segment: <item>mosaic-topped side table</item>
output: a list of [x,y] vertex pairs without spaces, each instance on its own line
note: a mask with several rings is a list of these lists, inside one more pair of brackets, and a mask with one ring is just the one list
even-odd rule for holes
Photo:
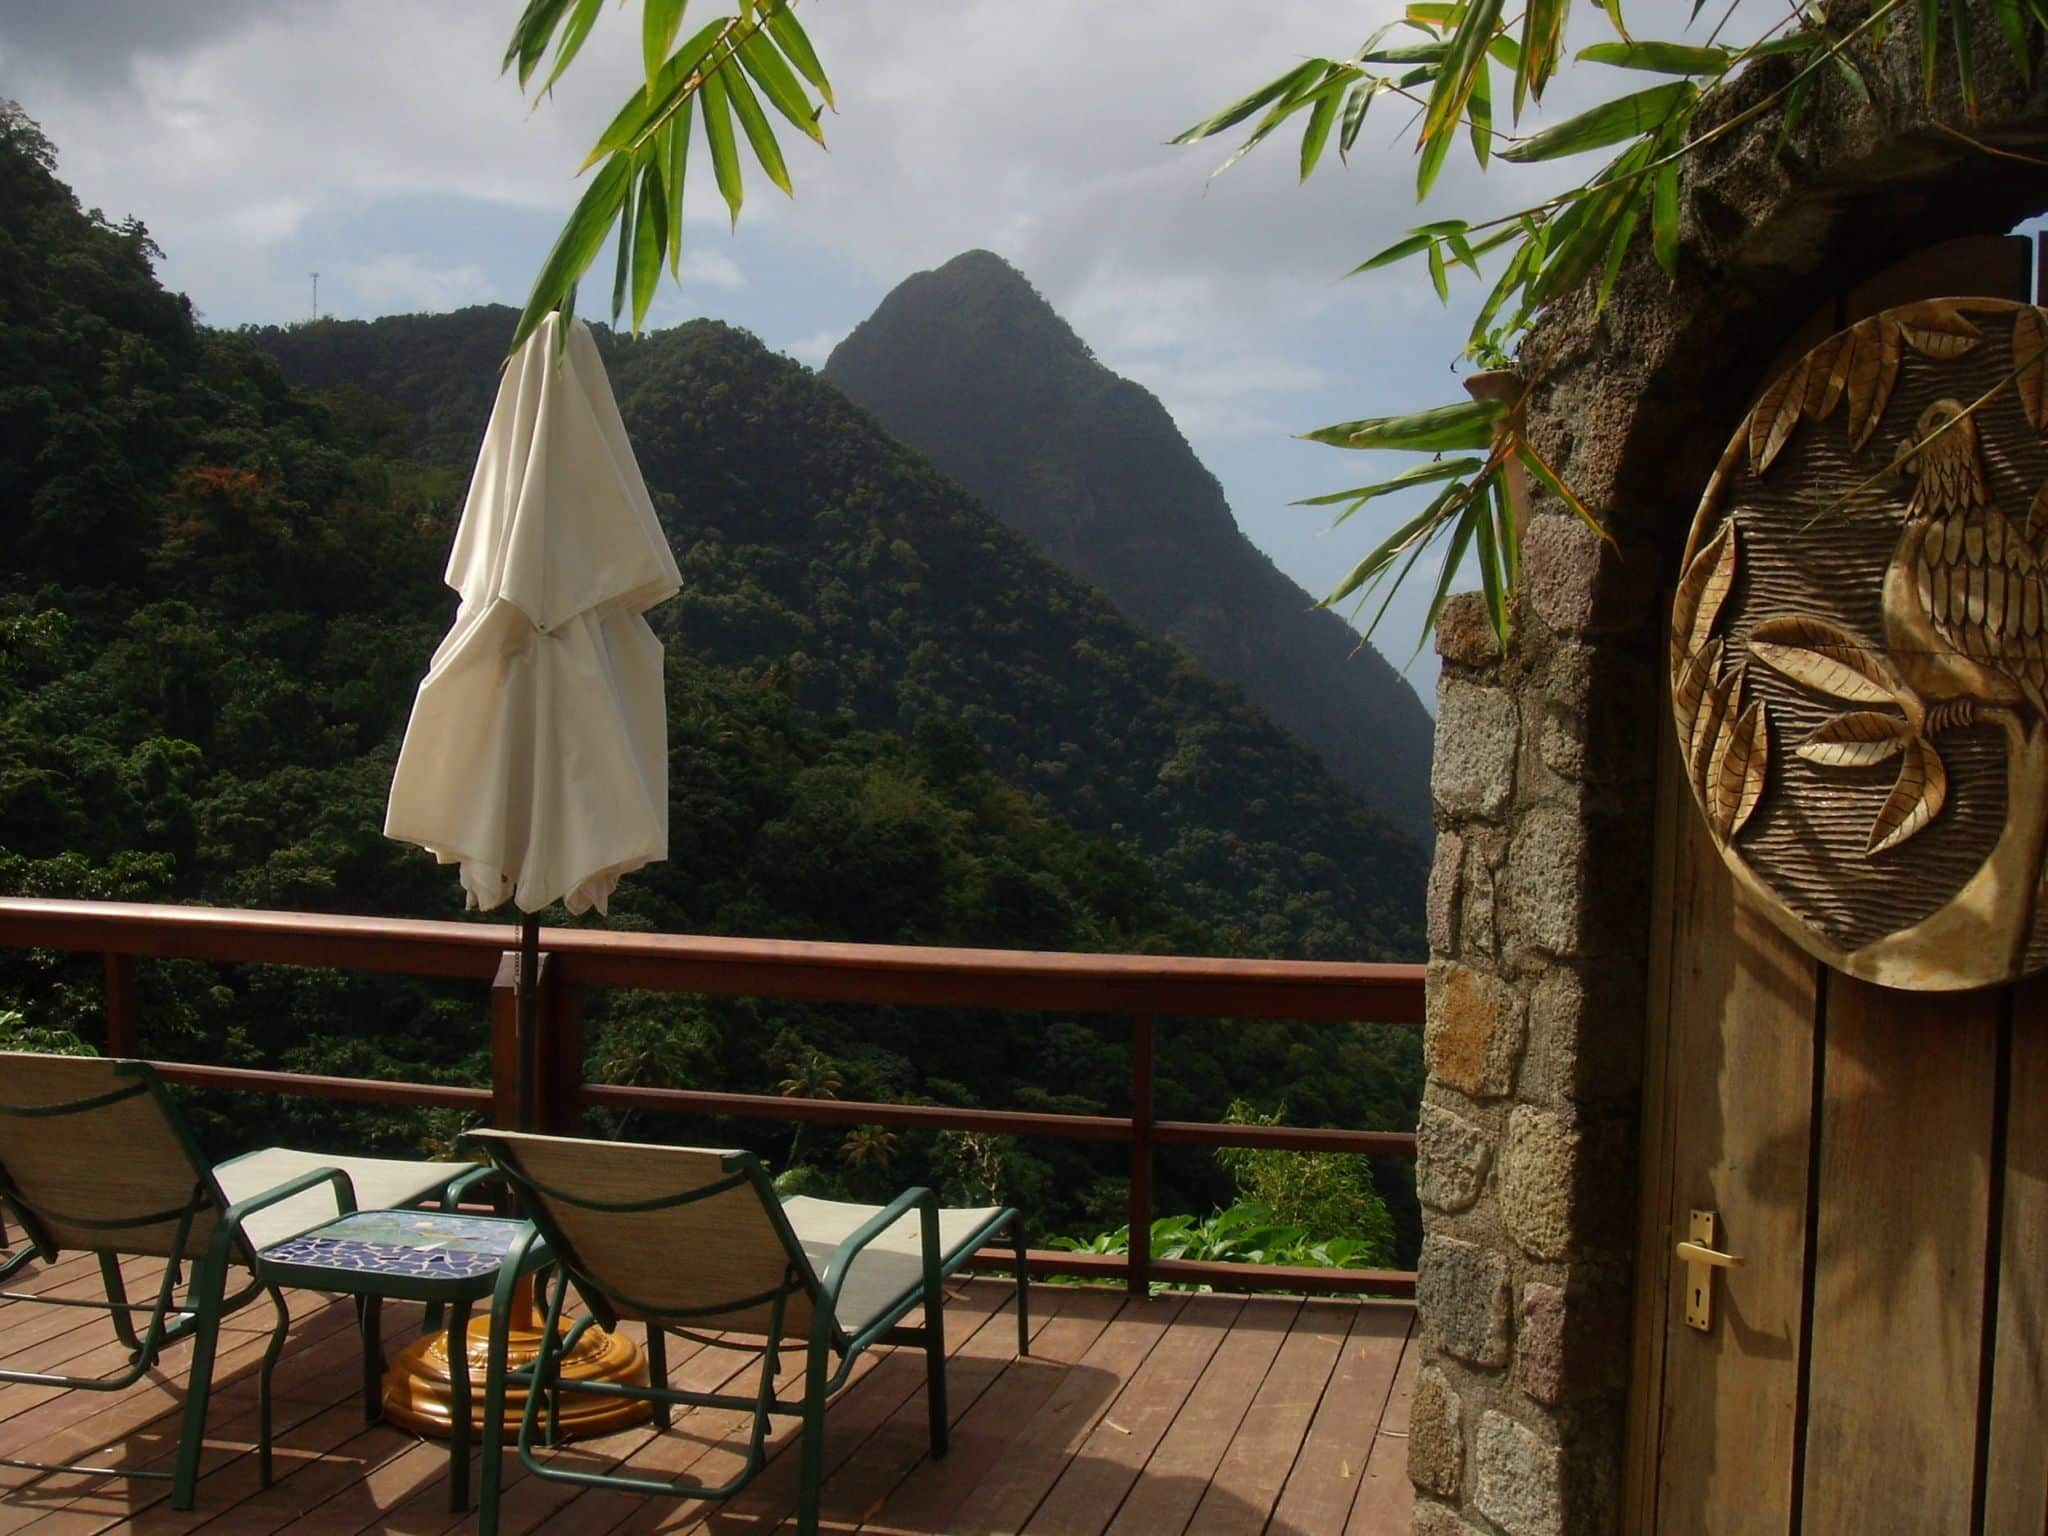
[[[445,1305],[452,1416],[450,1439],[450,1509],[462,1513],[469,1505],[470,1388],[465,1339],[473,1303],[491,1294],[509,1254],[520,1252],[520,1273],[530,1274],[553,1261],[544,1239],[533,1236],[528,1222],[502,1218],[408,1210],[375,1210],[350,1213],[264,1250],[258,1255],[265,1280],[277,1284],[357,1297],[363,1336],[365,1416],[373,1424],[382,1415],[381,1301],[388,1299]],[[267,1453],[270,1361],[266,1359],[260,1444]]]

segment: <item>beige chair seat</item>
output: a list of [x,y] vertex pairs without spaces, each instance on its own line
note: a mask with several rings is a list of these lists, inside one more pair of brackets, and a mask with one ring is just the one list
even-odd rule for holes
[[[254,1151],[215,1166],[213,1174],[230,1205],[275,1187],[306,1171],[334,1167],[347,1173],[353,1184],[357,1207],[362,1210],[408,1207],[439,1194],[446,1184],[477,1165],[469,1163],[413,1161],[327,1154],[275,1147]],[[254,1247],[259,1250],[303,1233],[341,1214],[331,1185],[322,1185],[252,1214],[243,1226]]]
[[[837,1302],[836,1320],[846,1335],[853,1336],[922,1283],[921,1214],[912,1210],[891,1225],[855,1258]],[[838,1245],[884,1208],[795,1195],[781,1202],[784,1213],[815,1270],[822,1277]],[[946,1257],[1001,1214],[1001,1207],[943,1208],[938,1212],[940,1253]]]

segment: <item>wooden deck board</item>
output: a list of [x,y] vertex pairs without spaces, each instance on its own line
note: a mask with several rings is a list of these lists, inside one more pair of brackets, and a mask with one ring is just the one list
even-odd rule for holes
[[[923,1356],[916,1347],[870,1351],[828,1414],[823,1529],[867,1536],[1101,1536],[1394,1534],[1394,1510],[1404,1511],[1406,1398],[1413,1385],[1412,1313],[1396,1305],[1271,1297],[1171,1296],[1135,1300],[1099,1287],[1034,1287],[1031,1355],[1016,1357],[1013,1291],[1002,1281],[963,1281],[946,1307],[952,1453],[930,1458]],[[118,1530],[164,1535],[453,1536],[473,1520],[447,1511],[446,1448],[362,1419],[352,1307],[326,1297],[292,1292],[293,1333],[277,1372],[275,1483],[257,1487],[255,1380],[272,1313],[260,1302],[232,1318],[221,1340],[197,1510],[170,1511],[166,1482],[0,1470],[0,1536],[98,1536]],[[796,1420],[777,1420],[766,1471],[739,1497],[722,1505],[653,1499],[545,1482],[507,1461],[504,1536],[615,1536],[659,1529],[708,1536],[787,1536],[794,1526]],[[174,1459],[190,1345],[177,1345],[160,1370],[123,1393],[100,1394],[0,1384],[0,1452],[165,1471]],[[567,1463],[654,1476],[723,1479],[741,1462],[747,1419],[740,1412],[696,1410],[663,1435],[645,1427],[550,1454]],[[0,1303],[0,1361],[29,1368],[108,1369],[125,1358],[101,1314]],[[670,1379],[697,1390],[748,1390],[758,1365],[747,1351],[674,1342]],[[97,1295],[97,1270],[78,1260],[18,1275],[11,1289]],[[386,1347],[397,1348],[417,1326],[417,1308],[387,1310]],[[799,1351],[784,1354],[777,1385],[786,1399],[801,1388]],[[129,1265],[130,1298],[149,1293],[159,1267]]]

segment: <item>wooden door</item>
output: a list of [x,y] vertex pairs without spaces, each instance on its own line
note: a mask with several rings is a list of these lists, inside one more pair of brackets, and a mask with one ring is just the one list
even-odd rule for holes
[[[1784,937],[1727,875],[1679,770],[1668,730],[1659,793],[1657,946],[1647,1038],[1634,1354],[1623,1530],[1671,1536],[1951,1536],[2048,1536],[2048,980],[1958,995],[1888,991],[1827,970]],[[1840,326],[1891,305],[1947,294],[2027,297],[2031,254],[2025,240],[1989,238],[1934,247],[1842,298],[1787,344],[1785,364]],[[1719,1247],[1744,1261],[1716,1275],[1709,1331],[1687,1325],[1686,1267],[1673,1256],[1695,1208],[1718,1213]]]

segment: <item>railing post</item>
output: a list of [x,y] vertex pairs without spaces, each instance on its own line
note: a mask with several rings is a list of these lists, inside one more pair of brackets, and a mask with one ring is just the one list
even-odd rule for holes
[[1129,1188],[1129,1229],[1127,1290],[1136,1297],[1150,1294],[1154,1101],[1154,1020],[1148,1015],[1133,1018],[1131,1138]]
[[540,987],[535,1075],[536,1128],[550,1135],[573,1136],[581,1132],[584,1043],[583,1023],[584,989],[577,985],[557,984],[548,957],[543,957],[539,970]]
[[501,954],[490,996],[492,1091],[491,1125],[502,1130],[518,1127],[518,1102],[521,1071],[517,1025],[517,991],[520,957],[516,950]]
[[136,958],[131,954],[109,952],[104,955],[105,975],[105,1007],[107,1056],[134,1058],[140,1055],[137,995]]

